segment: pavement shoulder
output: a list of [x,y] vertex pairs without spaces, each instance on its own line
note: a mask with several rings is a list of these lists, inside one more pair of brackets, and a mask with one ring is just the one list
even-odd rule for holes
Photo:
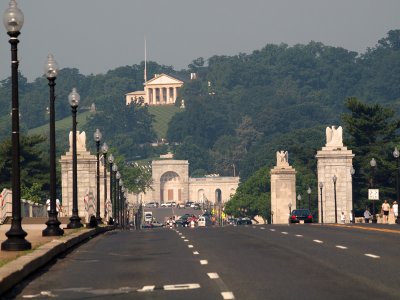
[[56,237],[35,249],[27,252],[27,253],[5,264],[4,266],[0,267],[0,296],[9,290],[18,283],[28,276],[47,264],[53,259],[64,252],[88,239],[101,233],[115,229],[115,226],[100,226],[100,227],[89,229],[81,229],[62,237]]

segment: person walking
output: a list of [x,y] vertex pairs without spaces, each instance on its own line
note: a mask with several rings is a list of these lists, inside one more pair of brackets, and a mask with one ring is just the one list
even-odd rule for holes
[[388,200],[384,200],[384,203],[382,205],[382,209],[381,207],[383,214],[383,222],[384,224],[388,224],[388,219],[390,208],[390,206],[388,202],[386,201]]
[[364,215],[365,223],[369,223],[369,222],[372,217],[372,216],[368,208],[367,207],[364,213]]
[[345,214],[342,210],[341,215],[341,223],[344,224],[345,224],[346,218]]
[[397,201],[394,201],[392,206],[392,210],[394,215],[395,221],[395,223],[399,223],[397,222],[398,214],[398,205]]

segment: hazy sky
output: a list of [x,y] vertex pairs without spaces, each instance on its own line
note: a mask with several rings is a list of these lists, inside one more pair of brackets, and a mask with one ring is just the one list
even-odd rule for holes
[[[208,58],[214,55],[233,55],[242,52],[249,53],[264,46],[269,43],[306,44],[312,40],[321,42],[326,45],[339,46],[362,53],[369,47],[374,47],[379,39],[385,37],[387,32],[392,29],[400,29],[400,0],[199,0],[16,0],[25,17],[25,22],[21,31],[19,48],[20,70],[31,81],[42,74],[45,61],[48,53],[52,53],[59,64],[60,68],[69,67],[77,68],[84,74],[99,74],[119,66],[138,64],[144,59],[144,35],[147,37],[147,59],[166,65],[171,65],[177,69],[185,68],[194,59],[200,57]],[[10,47],[4,26],[0,30],[0,80],[10,75]],[[8,6],[8,0],[1,0],[0,7],[2,13]]]

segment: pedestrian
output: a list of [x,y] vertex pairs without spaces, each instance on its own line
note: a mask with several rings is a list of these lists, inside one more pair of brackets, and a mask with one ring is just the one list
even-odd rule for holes
[[346,218],[344,213],[342,210],[341,217],[341,223],[344,224],[345,224]]
[[369,223],[370,220],[372,216],[368,208],[367,207],[364,213],[364,215],[365,223]]
[[349,214],[349,221],[350,223],[354,223],[353,214],[353,210],[351,210]]
[[388,219],[390,208],[390,206],[388,202],[386,201],[388,200],[384,200],[384,203],[383,203],[381,208],[383,212],[383,216],[384,218],[383,222],[384,224],[388,224]]
[[397,201],[394,201],[392,206],[392,210],[394,215],[395,221],[395,223],[399,223],[397,222],[398,214],[398,205]]

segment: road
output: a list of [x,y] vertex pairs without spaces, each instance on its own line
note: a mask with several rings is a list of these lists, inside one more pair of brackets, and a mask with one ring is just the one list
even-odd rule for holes
[[96,238],[79,247],[18,287],[16,299],[45,299],[49,298],[70,299],[274,299],[400,299],[400,278],[397,273],[400,263],[397,247],[400,241],[400,233],[391,230],[377,231],[370,227],[303,225],[282,225],[209,227],[205,228],[149,229],[138,231],[115,231]]

